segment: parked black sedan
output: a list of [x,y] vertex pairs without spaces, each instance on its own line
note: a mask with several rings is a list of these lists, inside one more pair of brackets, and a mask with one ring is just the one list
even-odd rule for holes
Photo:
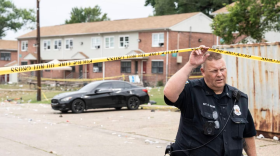
[[78,91],[64,93],[54,96],[51,102],[52,109],[61,111],[62,112],[67,112],[70,110],[75,113],[81,113],[85,110],[89,109],[102,108],[114,108],[118,110],[122,108],[122,107],[126,107],[131,110],[138,109],[139,105],[149,102],[149,97],[147,89],[137,86],[131,84],[123,81],[111,80],[107,80],[105,81],[96,81],[88,84],[82,88]]

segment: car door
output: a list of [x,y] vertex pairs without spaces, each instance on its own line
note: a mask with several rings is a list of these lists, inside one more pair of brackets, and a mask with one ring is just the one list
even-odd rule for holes
[[108,82],[105,82],[96,87],[95,89],[91,91],[93,93],[91,94],[90,95],[90,108],[105,108],[110,106],[113,102],[112,97],[111,99],[112,89],[112,83]]
[[112,107],[120,107],[122,106],[122,102],[124,87],[124,82],[113,82],[113,91],[112,95],[113,99],[113,103]]

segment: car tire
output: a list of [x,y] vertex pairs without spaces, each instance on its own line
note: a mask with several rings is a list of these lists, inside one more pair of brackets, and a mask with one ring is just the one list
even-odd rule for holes
[[85,104],[83,100],[79,99],[77,99],[73,101],[72,104],[72,112],[75,113],[83,113],[85,108]]
[[68,110],[62,110],[61,113],[68,113]]
[[121,110],[122,107],[115,107],[116,110]]
[[133,96],[129,98],[128,99],[127,104],[127,108],[130,110],[134,110],[138,109],[139,105],[140,105],[140,101],[138,97],[134,96]]

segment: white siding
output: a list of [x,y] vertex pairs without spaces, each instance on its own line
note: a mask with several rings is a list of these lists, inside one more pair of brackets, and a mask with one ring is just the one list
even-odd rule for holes
[[200,13],[183,21],[175,25],[170,28],[173,31],[190,31],[190,26],[192,31],[193,32],[211,33],[212,33],[212,28],[211,30],[210,24],[212,23],[212,19],[202,13]]
[[280,42],[280,32],[276,32],[270,31],[271,32],[266,32],[265,35],[265,40],[267,40],[267,42]]
[[[43,46],[43,42],[41,42],[41,56],[43,60],[51,60],[55,59],[62,60],[69,60],[73,59],[72,56],[79,52],[82,52],[90,58],[95,58],[113,56],[119,56],[124,55],[128,53],[132,50],[136,50],[139,49],[138,45],[138,41],[139,37],[138,32],[133,32],[135,33],[120,33],[108,34],[94,35],[72,36],[63,37],[49,38],[43,38],[40,40],[51,40],[51,50],[44,50]],[[110,49],[105,49],[104,37],[106,37],[107,36],[113,36],[115,37],[114,44],[114,48]],[[120,48],[119,45],[119,36],[123,36],[128,34],[129,38],[129,47],[125,48]],[[100,37],[101,41],[101,44],[100,49],[92,49],[91,45],[91,41],[92,37]],[[65,46],[65,39],[73,39],[73,49],[66,50]],[[62,41],[62,46],[60,50],[55,50],[54,47],[54,40],[56,39],[61,39]]]

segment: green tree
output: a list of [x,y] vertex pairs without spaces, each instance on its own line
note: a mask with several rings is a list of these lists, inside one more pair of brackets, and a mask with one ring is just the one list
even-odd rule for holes
[[185,13],[194,12],[202,12],[207,15],[211,17],[210,13],[219,9],[223,7],[227,4],[229,4],[233,2],[233,0],[146,0],[145,2],[145,6],[151,5],[154,9],[154,14],[155,16],[173,14]]
[[102,16],[101,8],[97,5],[95,7],[91,8],[92,7],[84,8],[76,8],[78,7],[72,8],[72,10],[70,20],[66,20],[65,23],[65,24],[78,23],[83,23],[99,21],[106,21],[110,20],[107,16],[107,15],[105,12]]
[[234,6],[230,7],[226,6],[229,12],[228,14],[219,14],[215,17],[211,26],[214,34],[223,38],[225,44],[229,44],[234,43],[238,37],[243,36],[241,35],[249,36],[257,42],[261,42],[264,37],[265,32],[270,31],[280,31],[280,5],[279,0],[262,0],[258,1],[254,0],[241,0],[236,2]]
[[0,39],[1,39],[6,36],[6,31],[10,30],[17,31],[25,26],[28,28],[33,29],[35,28],[31,26],[33,25],[36,20],[36,18],[35,11],[31,9],[19,9],[9,0],[0,0]]

